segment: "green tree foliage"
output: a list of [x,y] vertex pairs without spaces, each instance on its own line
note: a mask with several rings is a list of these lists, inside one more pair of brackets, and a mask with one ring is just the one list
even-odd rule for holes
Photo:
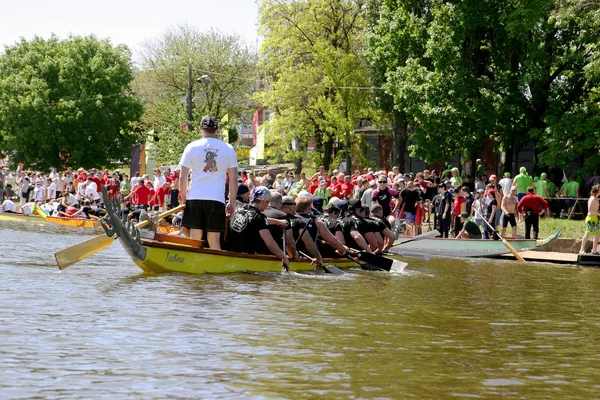
[[261,48],[261,70],[265,87],[256,97],[264,106],[274,112],[267,125],[267,141],[278,145],[279,152],[289,160],[300,160],[305,157],[309,142],[313,142],[316,148],[314,161],[328,166],[333,160],[334,143],[338,143],[347,150],[343,153],[339,153],[350,166],[352,157],[359,158],[364,152],[364,147],[357,151],[361,138],[354,133],[358,120],[370,116],[369,99],[370,91],[357,89],[357,87],[368,89],[369,84],[364,53],[364,11],[363,2],[359,0],[306,0],[292,1],[262,0],[259,4],[259,29],[265,38]]
[[10,156],[14,162],[24,162],[26,166],[43,169],[53,166],[78,166],[91,167],[119,165],[128,160],[132,145],[139,139],[130,126],[142,115],[142,105],[137,97],[129,93],[129,85],[133,78],[130,51],[124,46],[112,47],[109,41],[91,37],[73,37],[63,40],[53,37],[48,40],[37,38],[8,47],[0,58],[0,152]]
[[[194,28],[186,25],[179,25],[164,32],[160,37],[144,44],[141,57],[141,69],[136,75],[134,87],[146,104],[146,111],[142,119],[144,129],[148,131],[153,130],[158,139],[153,148],[158,162],[167,164],[178,162],[182,152],[189,141],[199,137],[199,121],[203,115],[211,114],[221,118],[228,114],[230,121],[238,121],[242,118],[251,119],[256,104],[249,98],[257,80],[256,56],[238,35],[225,34],[216,30],[201,32]],[[193,110],[190,120],[187,114],[187,101],[188,91],[192,100]],[[191,76],[187,75],[191,68]]]
[[406,112],[415,127],[412,137],[414,153],[429,161],[440,161],[459,151],[470,157],[479,150],[485,137],[490,137],[500,150],[517,150],[530,140],[535,144],[539,163],[547,165],[562,166],[576,155],[598,148],[597,90],[598,76],[598,34],[600,25],[597,2],[540,0],[536,1],[515,0],[502,2],[490,0],[440,1],[382,0],[371,30],[375,35],[371,42],[376,61],[383,67],[387,92],[393,96],[396,109]]

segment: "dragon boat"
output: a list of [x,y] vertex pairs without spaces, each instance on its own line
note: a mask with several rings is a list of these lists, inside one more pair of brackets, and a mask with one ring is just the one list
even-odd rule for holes
[[[109,237],[116,237],[131,258],[144,272],[154,273],[180,272],[193,274],[214,273],[229,273],[245,271],[258,272],[282,272],[282,260],[272,255],[250,254],[203,248],[202,241],[150,231],[141,232],[130,221],[120,218],[118,204],[111,200],[105,203],[107,210],[107,217],[101,221],[102,226]],[[290,259],[290,271],[311,271],[316,269],[309,259]],[[326,259],[323,264],[340,268],[356,267],[362,263],[345,258]]]
[[[502,240],[465,239],[432,238],[416,241],[407,241],[411,238],[406,238],[407,243],[403,244],[403,239],[399,240],[397,245],[388,250],[391,254],[408,256],[415,255],[427,255],[435,257],[460,258],[469,257],[495,257],[509,252]],[[557,240],[561,232],[561,228],[557,228],[547,237],[543,239],[507,239],[507,241],[517,252],[521,252],[544,247]]]

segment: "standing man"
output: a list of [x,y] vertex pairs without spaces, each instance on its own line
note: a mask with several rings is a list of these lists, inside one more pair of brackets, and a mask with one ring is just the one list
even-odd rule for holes
[[504,196],[501,204],[502,218],[502,237],[505,237],[508,225],[510,223],[512,230],[513,235],[512,236],[513,238],[517,238],[517,227],[516,214],[517,200],[516,196],[517,188],[516,186],[511,186],[509,194]]
[[527,172],[526,168],[522,166],[520,169],[520,173],[514,178],[513,183],[517,188],[517,201],[521,201],[522,198],[528,194],[528,188],[531,187],[533,188],[533,180],[531,176]]
[[[218,119],[213,116],[206,116],[202,119],[201,128],[203,138],[190,143],[184,151],[180,162],[181,172],[179,183],[181,197],[185,207],[182,226],[190,229],[190,234],[193,239],[201,240],[205,229],[210,248],[220,250],[220,234],[226,230],[226,214],[230,214],[234,211],[238,185],[232,184],[237,177],[237,159],[235,151],[231,145],[216,138],[216,133],[218,129]],[[225,204],[225,190],[228,175],[233,182],[229,186],[229,195],[227,204]],[[191,184],[188,192],[188,180],[191,171]]]
[[548,207],[548,203],[541,197],[534,193],[535,187],[531,186],[527,188],[528,193],[518,202],[517,209],[519,213],[525,213],[525,239],[531,239],[531,230],[533,227],[533,238],[537,240],[539,229],[539,215],[545,211]]
[[600,224],[599,220],[600,212],[600,204],[597,196],[600,194],[600,185],[596,184],[591,189],[588,201],[588,212],[585,220],[586,228],[585,233],[582,239],[579,254],[582,255],[586,254],[586,246],[589,238],[593,236],[592,243],[592,255],[598,255],[598,244],[600,237]]

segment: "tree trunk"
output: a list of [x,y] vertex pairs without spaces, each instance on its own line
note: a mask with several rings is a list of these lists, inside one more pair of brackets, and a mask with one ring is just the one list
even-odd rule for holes
[[303,157],[299,157],[294,160],[295,172],[295,173],[298,177],[302,171],[303,161]]
[[329,170],[330,165],[332,160],[333,146],[333,140],[331,137],[327,137],[329,138],[323,142],[323,164],[326,170]]
[[394,110],[393,135],[392,162],[392,166],[398,166],[402,172],[405,168],[405,157],[408,135],[408,123],[406,113]]

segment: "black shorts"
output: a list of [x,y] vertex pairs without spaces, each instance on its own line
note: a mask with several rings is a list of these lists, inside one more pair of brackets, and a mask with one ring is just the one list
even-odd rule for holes
[[507,215],[503,214],[502,219],[502,227],[505,228],[507,227],[510,222],[511,227],[515,227],[517,225],[515,215],[516,214],[512,213]]
[[225,232],[226,222],[225,204],[218,201],[208,200],[187,200],[182,221],[182,226],[188,228],[205,230],[208,232]]

